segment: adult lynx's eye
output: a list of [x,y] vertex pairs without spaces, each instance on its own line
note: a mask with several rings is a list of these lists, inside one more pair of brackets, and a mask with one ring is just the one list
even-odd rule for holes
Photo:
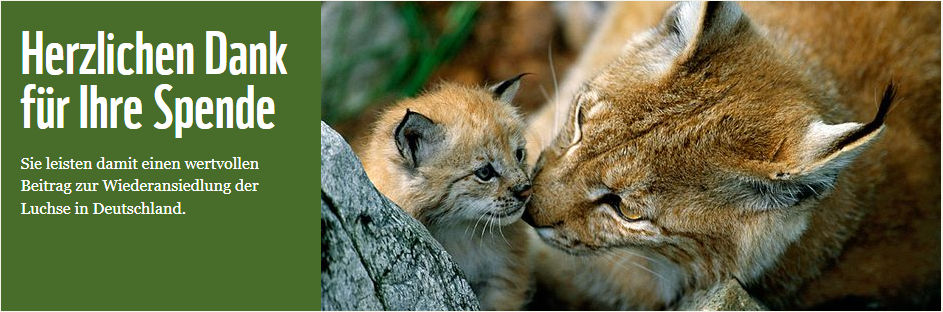
[[489,181],[495,177],[496,173],[493,167],[492,167],[490,163],[474,171],[474,173],[476,177],[483,181]]
[[621,203],[621,197],[613,193],[609,193],[596,200],[600,203],[608,205],[613,208],[618,215],[627,221],[637,221],[642,220],[642,216],[638,213],[633,212],[623,211]]

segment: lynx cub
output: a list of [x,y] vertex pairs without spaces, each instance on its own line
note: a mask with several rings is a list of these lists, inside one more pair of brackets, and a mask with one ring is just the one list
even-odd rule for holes
[[424,225],[449,253],[462,269],[479,300],[482,310],[518,310],[526,303],[530,282],[526,226],[520,219],[530,195],[531,182],[525,164],[524,124],[516,109],[510,103],[520,85],[521,75],[488,88],[474,88],[448,83],[416,98],[404,100],[385,112],[376,124],[362,155],[366,172],[378,189]]

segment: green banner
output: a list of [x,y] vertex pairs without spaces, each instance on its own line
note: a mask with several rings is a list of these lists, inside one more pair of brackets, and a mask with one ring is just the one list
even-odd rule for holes
[[317,2],[2,2],[2,170],[2,209],[4,310],[310,310],[319,309],[318,212],[312,200],[318,186],[316,160],[319,89]]

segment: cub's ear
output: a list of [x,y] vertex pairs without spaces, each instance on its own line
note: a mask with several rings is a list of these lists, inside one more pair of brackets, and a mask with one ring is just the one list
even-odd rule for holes
[[530,73],[522,73],[512,78],[499,83],[488,88],[492,92],[495,99],[507,104],[511,104],[513,99],[520,87],[520,79],[524,76]]
[[739,5],[734,2],[715,2],[679,2],[669,9],[660,26],[661,32],[666,36],[670,46],[677,54],[676,64],[680,64],[691,60],[699,55],[709,55],[706,50],[712,47],[721,46],[740,34],[751,29],[748,18],[744,15]]
[[411,168],[416,168],[433,156],[438,150],[443,142],[445,136],[444,129],[422,114],[407,109],[406,113],[402,120],[394,131],[394,140],[400,155]]
[[884,121],[896,94],[895,85],[889,84],[885,91],[876,116],[871,122],[864,124],[854,122],[830,125],[817,121],[812,122],[807,129],[803,139],[795,149],[793,159],[790,165],[769,171],[765,181],[752,180],[750,185],[766,207],[778,207],[791,206],[811,197],[824,195],[833,188],[840,173],[873,142],[879,138],[885,127]]

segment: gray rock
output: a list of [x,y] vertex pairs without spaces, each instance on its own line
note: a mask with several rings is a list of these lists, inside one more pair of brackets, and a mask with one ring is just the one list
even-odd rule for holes
[[339,134],[322,122],[321,127],[321,258],[322,310],[478,310],[478,302],[461,271],[448,254],[423,226],[378,192],[366,176],[360,161]]
[[719,283],[708,289],[699,290],[686,295],[677,303],[676,310],[693,311],[750,311],[767,310],[767,308],[751,297],[740,284],[736,279],[730,279],[723,283]]

